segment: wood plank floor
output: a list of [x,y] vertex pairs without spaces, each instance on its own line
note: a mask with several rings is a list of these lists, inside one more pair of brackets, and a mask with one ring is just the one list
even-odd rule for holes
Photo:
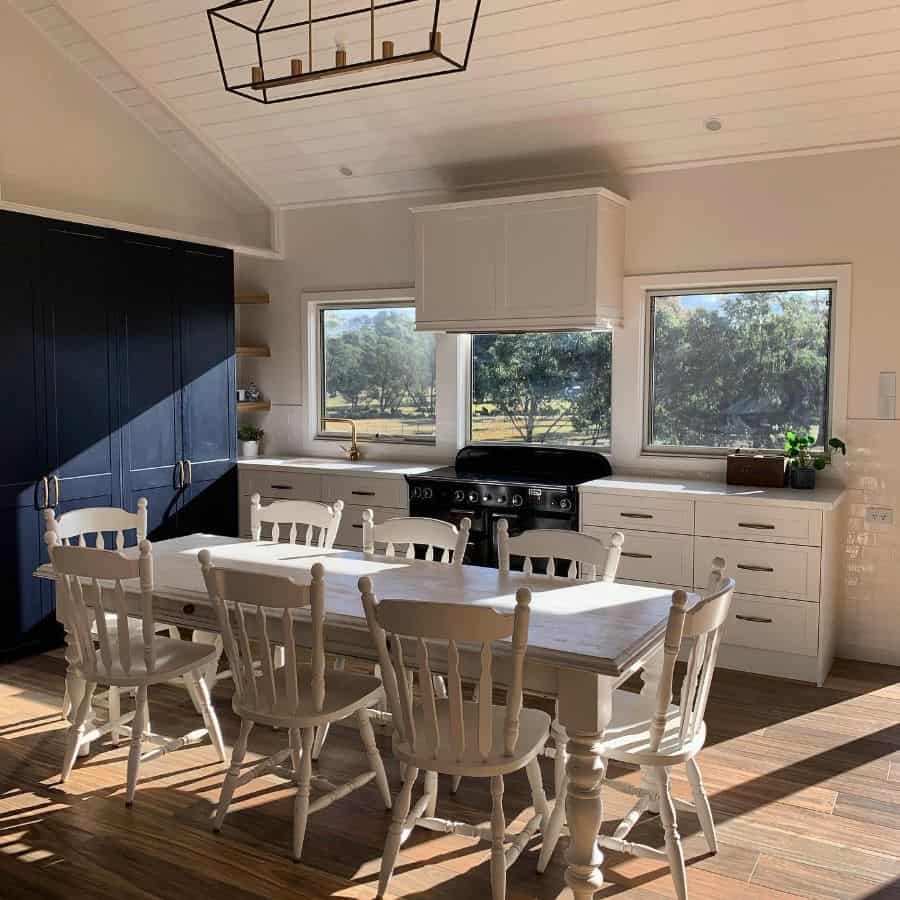
[[[57,783],[65,729],[58,712],[62,692],[63,660],[57,652],[0,667],[0,898],[92,898],[96,900],[312,898],[371,898],[388,820],[372,784],[311,818],[301,865],[288,860],[293,795],[276,778],[259,780],[241,791],[221,835],[212,835],[208,823],[224,771],[208,745],[178,751],[144,766],[134,809],[124,808],[125,750],[101,743],[77,767],[64,788]],[[680,815],[692,899],[790,900],[794,898],[900,898],[900,669],[839,661],[824,689],[722,670],[717,673],[708,712],[709,742],[700,759],[720,836],[720,853],[709,855],[694,816]],[[418,831],[400,854],[391,896],[470,900],[489,897],[488,849],[470,840]],[[606,874],[609,883],[598,896],[642,900],[675,897],[671,877],[660,863],[609,853]],[[563,840],[546,875],[536,876],[538,837],[510,871],[509,898],[569,897],[563,885]],[[150,693],[153,730],[174,735],[193,729],[199,723],[182,688],[167,685]],[[364,761],[355,730],[335,728],[317,769],[332,780],[362,772]],[[470,778],[452,799],[442,778],[439,814],[476,823],[489,821],[489,795],[484,784]],[[529,799],[525,777],[508,779],[505,801],[508,820],[524,823]],[[238,733],[227,683],[216,688],[215,701],[229,744]],[[285,735],[257,726],[250,747],[257,754],[283,746]],[[634,833],[639,840],[663,845],[658,819],[648,819]],[[610,820],[627,808],[627,797],[607,791],[606,815]],[[386,735],[379,736],[394,792],[400,787]],[[689,796],[684,773],[676,770],[674,785],[680,796]],[[611,778],[635,780],[636,774],[617,767]]]

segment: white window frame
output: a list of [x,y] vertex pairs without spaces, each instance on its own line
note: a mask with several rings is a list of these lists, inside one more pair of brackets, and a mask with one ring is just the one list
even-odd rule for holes
[[724,477],[725,450],[686,448],[648,449],[645,444],[649,407],[647,376],[650,368],[649,299],[651,295],[667,293],[734,290],[757,290],[774,285],[787,285],[798,288],[827,285],[832,288],[830,377],[827,416],[830,435],[845,434],[847,414],[850,309],[852,267],[848,265],[816,266],[745,269],[628,276],[624,279],[623,304],[623,325],[614,339],[612,397],[612,444],[610,459],[615,471],[624,472],[691,475],[702,477]]
[[[321,433],[320,428],[321,366],[322,354],[319,312],[324,308],[373,306],[415,306],[415,293],[412,284],[393,288],[302,292],[301,297],[301,319],[302,323],[301,358],[305,374],[306,417],[302,449],[314,455],[335,456],[335,443],[349,443],[349,433]],[[431,439],[380,438],[360,437],[365,460],[443,460],[453,455],[461,444],[459,402],[464,393],[460,386],[460,377],[452,375],[465,368],[461,360],[464,336],[436,334],[436,388],[435,437]]]
[[[591,446],[544,444],[537,442],[527,443],[523,441],[485,441],[475,440],[472,436],[472,380],[474,364],[471,339],[472,335],[468,335],[465,362],[465,389],[461,428],[465,443],[484,446],[563,446],[567,449],[599,452],[609,456],[612,442]],[[611,379],[614,379],[617,328],[603,328],[595,330],[611,333],[612,345],[611,353],[612,363]],[[561,328],[559,329],[547,329],[540,333],[568,333],[579,329]],[[610,419],[614,419],[613,394],[611,389],[610,400]],[[610,434],[612,439],[613,428],[611,424]],[[484,332],[493,334],[498,332]]]

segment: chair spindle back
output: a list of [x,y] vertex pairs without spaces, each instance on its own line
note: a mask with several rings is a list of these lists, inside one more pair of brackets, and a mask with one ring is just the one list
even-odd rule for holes
[[262,507],[260,495],[256,493],[251,496],[251,536],[254,541],[261,541],[262,524],[271,525],[271,541],[277,543],[284,538],[282,526],[288,525],[286,540],[290,543],[325,549],[332,549],[341,520],[344,502],[338,499],[332,505],[310,501],[300,500],[277,501]]
[[[117,551],[126,547],[126,532],[135,530],[137,546],[147,538],[147,512],[148,502],[146,498],[140,498],[137,503],[137,513],[132,513],[123,509],[108,507],[84,508],[65,513],[56,519],[52,508],[44,509],[45,531],[57,533],[61,544],[72,544],[83,547],[92,546],[98,549],[107,549],[105,534],[112,533],[112,541]],[[96,537],[92,540],[87,540],[92,536]]]
[[[518,739],[522,697],[524,659],[528,641],[531,594],[527,587],[517,590],[515,612],[503,613],[490,608],[464,604],[388,599],[378,602],[369,577],[362,577],[359,582],[365,614],[378,652],[385,692],[399,738],[412,754],[428,759],[449,748],[460,762],[467,752],[487,760],[493,750],[493,642],[512,637],[512,679],[509,687],[504,725],[503,755],[513,756]],[[466,732],[460,661],[460,645],[480,646],[480,672],[475,733]],[[447,664],[447,699],[436,699],[433,684],[429,645],[445,647]],[[417,670],[425,734],[417,733],[412,681],[412,671]],[[446,728],[442,732],[438,704],[447,705]]]
[[[96,680],[98,669],[91,628],[95,621],[100,657],[104,667],[109,671],[116,661],[125,673],[130,673],[135,662],[134,654],[140,652],[148,673],[155,669],[155,658],[153,604],[153,565],[151,543],[145,539],[141,541],[139,558],[128,557],[118,551],[62,544],[56,531],[47,531],[45,540],[57,580],[57,606],[69,633],[73,636],[80,667],[88,680]],[[142,643],[134,640],[129,631],[128,619],[135,616],[128,608],[123,582],[139,578],[141,596],[140,609]]]
[[[300,677],[293,626],[293,611],[309,608],[312,620],[312,662],[308,687],[313,711],[322,712],[326,693],[325,664],[325,596],[324,567],[318,562],[311,569],[311,584],[302,585],[287,577],[222,568],[212,565],[210,552],[204,548],[198,556],[209,596],[215,610],[238,697],[243,706],[263,712],[277,711],[289,715],[297,710],[304,698],[304,683]],[[273,647],[277,643],[285,649],[285,666],[276,673],[273,663]],[[259,668],[263,677],[256,677]]]
[[[511,537],[507,520],[501,519],[498,523],[498,555],[500,572],[505,574],[510,571],[511,556],[524,557],[523,572],[531,575],[533,571],[533,559],[547,559],[546,575],[591,581],[613,582],[616,576],[625,536],[620,532],[612,533],[608,547],[602,540],[579,532],[560,529],[534,529]],[[569,564],[565,572],[556,572],[556,560],[568,560]]]
[[379,524],[374,524],[374,514],[372,510],[365,510],[362,515],[363,525],[363,552],[372,554],[376,553],[376,544],[385,545],[384,556],[395,557],[399,548],[406,559],[415,559],[415,546],[426,547],[425,560],[435,561],[435,551],[438,551],[437,560],[458,567],[463,564],[471,523],[470,518],[463,518],[458,528],[452,524],[441,520],[423,517],[396,517]]
[[665,730],[667,708],[672,701],[674,668],[683,642],[689,639],[692,643],[680,696],[681,721],[679,738],[682,743],[687,743],[696,735],[703,722],[718,651],[727,619],[735,584],[733,579],[724,577],[725,560],[718,556],[713,562],[713,567],[703,599],[688,611],[686,593],[680,589],[674,592],[665,636],[663,664],[650,731],[652,749],[658,749]]

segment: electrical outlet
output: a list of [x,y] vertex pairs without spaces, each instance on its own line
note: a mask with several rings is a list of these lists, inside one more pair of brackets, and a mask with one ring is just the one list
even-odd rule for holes
[[884,507],[866,507],[865,514],[865,522],[878,525],[893,525],[894,517],[894,512],[892,508]]

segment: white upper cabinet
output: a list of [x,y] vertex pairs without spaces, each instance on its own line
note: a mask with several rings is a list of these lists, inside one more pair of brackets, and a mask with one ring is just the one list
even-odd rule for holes
[[416,237],[416,327],[426,331],[496,331],[580,329],[622,324],[622,286],[625,240],[625,214],[628,201],[602,188],[413,208]]

